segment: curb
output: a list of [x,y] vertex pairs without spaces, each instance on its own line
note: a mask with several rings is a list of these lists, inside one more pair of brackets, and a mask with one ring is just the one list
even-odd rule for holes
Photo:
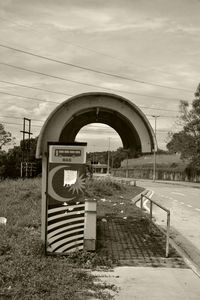
[[150,192],[152,191],[145,189],[144,191],[137,195],[133,198],[131,200],[135,205],[138,200],[139,202],[139,198],[140,199],[142,195],[146,195]]
[[155,180],[155,181],[148,179],[150,180],[146,179],[147,180],[143,179],[138,179],[140,178],[134,180],[137,182],[137,181],[146,182],[154,182],[160,184],[178,185],[187,187],[191,188],[195,188],[200,189],[200,183],[194,184],[196,183],[191,182],[175,181],[171,181],[159,180]]
[[[169,237],[169,243],[178,253],[183,259],[187,266],[200,278],[200,267],[192,261],[188,254],[179,246],[176,243],[172,237]],[[148,195],[146,194],[153,192],[150,190],[146,190],[141,193],[133,198],[132,200],[134,204],[140,199],[141,195]],[[162,227],[154,222],[153,223],[158,229],[159,230],[164,234],[165,234],[165,231],[161,228]],[[149,213],[148,209],[147,212],[148,213]],[[145,207],[144,209],[146,210]]]
[[183,259],[190,269],[200,278],[200,270],[199,266],[196,265],[191,259],[184,251],[181,247],[177,245],[175,241],[170,236],[169,241],[169,242],[173,248],[177,251],[180,256],[182,256]]

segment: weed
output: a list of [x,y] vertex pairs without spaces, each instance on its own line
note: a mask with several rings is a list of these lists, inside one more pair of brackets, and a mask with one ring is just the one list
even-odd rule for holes
[[124,190],[124,186],[119,183],[115,182],[108,178],[107,179],[97,180],[88,180],[86,183],[86,197],[97,197],[106,196],[110,196],[114,195],[116,191],[120,191],[123,192]]
[[[95,286],[94,281],[94,277],[85,269],[92,269],[101,266],[108,268],[112,267],[114,263],[111,259],[107,259],[101,254],[94,252],[74,252],[66,256],[44,256],[44,245],[41,241],[40,236],[41,212],[40,213],[41,201],[41,178],[36,179],[14,180],[7,180],[0,182],[0,188],[1,192],[0,199],[0,216],[7,218],[7,225],[0,225],[0,266],[0,299],[55,300],[69,299],[70,300],[77,300],[86,299],[87,296],[97,297],[100,299],[112,299],[109,291],[114,287]],[[92,180],[87,182],[86,197],[99,197],[98,202],[103,197],[115,197],[124,193],[126,188],[117,183],[114,183],[109,180],[102,182]],[[100,212],[104,210],[107,204],[102,202],[98,205]]]

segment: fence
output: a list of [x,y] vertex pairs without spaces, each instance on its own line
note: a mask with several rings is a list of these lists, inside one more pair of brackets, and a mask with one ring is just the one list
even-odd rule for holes
[[[196,182],[200,182],[200,171],[177,171],[167,170],[157,169],[156,172],[156,180],[162,180],[177,181]],[[153,169],[151,168],[142,168],[136,167],[134,168],[127,168],[129,169],[124,168],[112,169],[112,175],[118,177],[125,177],[141,179],[153,179]]]
[[166,236],[166,249],[165,254],[167,258],[169,254],[169,243],[170,227],[170,210],[166,209],[165,207],[153,200],[149,198],[145,195],[141,194],[141,197],[135,202],[141,201],[140,204],[141,209],[143,209],[143,201],[145,197],[150,203],[150,219],[152,223],[153,221],[152,222],[153,212],[153,204],[157,206],[163,210],[167,213],[167,227],[166,232],[164,232]]

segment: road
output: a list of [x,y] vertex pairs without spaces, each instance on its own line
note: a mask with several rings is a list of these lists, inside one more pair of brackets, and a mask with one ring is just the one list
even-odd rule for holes
[[[191,251],[191,245],[195,246],[194,249],[196,248],[196,255],[199,251],[199,262],[200,260],[200,189],[187,186],[182,186],[174,184],[169,184],[147,181],[137,181],[137,185],[144,187],[149,190],[153,192],[151,196],[152,199],[158,202],[170,210],[171,214],[171,225],[179,234],[187,240],[191,243],[190,247],[188,246],[189,251]],[[166,224],[166,213],[162,212],[159,208],[154,206],[153,213],[156,218],[158,224],[162,225]]]

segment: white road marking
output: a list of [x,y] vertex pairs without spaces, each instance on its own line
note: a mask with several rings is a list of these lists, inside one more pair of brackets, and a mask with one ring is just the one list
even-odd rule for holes
[[150,212],[150,210],[147,205],[147,202],[150,200],[146,199],[143,204],[144,209],[149,212]]
[[151,191],[150,195],[148,197],[151,199],[154,193],[154,191]]
[[[150,212],[150,210],[147,205],[147,204],[149,200],[147,199],[146,199],[143,204],[144,209],[149,212]],[[154,193],[154,191],[151,191],[151,194],[147,197],[151,199]]]
[[192,208],[192,205],[187,204],[187,208],[188,207]]
[[196,211],[200,211],[200,208],[195,208]]
[[178,192],[172,192],[172,194],[181,195],[181,196],[185,196],[186,195]]

